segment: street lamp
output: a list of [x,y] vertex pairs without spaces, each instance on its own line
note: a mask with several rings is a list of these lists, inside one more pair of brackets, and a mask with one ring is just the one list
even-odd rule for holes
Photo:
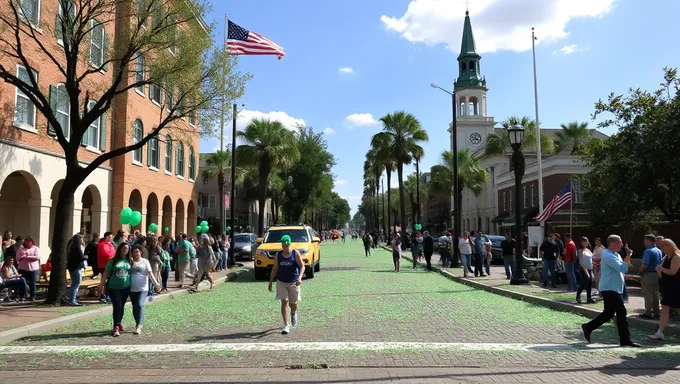
[[523,141],[525,130],[523,126],[516,124],[508,128],[508,137],[513,151],[512,160],[512,166],[515,176],[515,243],[515,267],[513,271],[513,276],[511,280],[511,285],[519,285],[528,284],[528,280],[524,277],[523,268],[522,240],[521,231],[521,208],[520,189],[522,180],[525,170],[525,159],[521,150],[521,146]]
[[456,105],[455,90],[451,92],[431,82],[431,87],[438,89],[450,95],[451,96],[452,108],[451,138],[452,142],[453,162],[454,206],[453,208],[454,212],[454,255],[452,265],[452,267],[458,267],[462,265],[460,262],[460,254],[458,244],[459,237],[461,233],[460,222],[460,203],[458,198],[459,184],[458,176],[457,141]]

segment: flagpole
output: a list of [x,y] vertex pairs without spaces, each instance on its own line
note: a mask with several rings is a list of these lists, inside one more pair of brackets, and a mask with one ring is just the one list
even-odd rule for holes
[[[538,198],[539,208],[539,215],[542,214],[544,207],[543,184],[542,173],[542,163],[541,140],[541,136],[539,116],[538,103],[537,76],[536,65],[535,42],[536,38],[535,36],[534,27],[532,27],[532,41],[533,63],[534,90],[535,102],[535,116],[536,138],[537,168],[538,188],[539,200]],[[540,225],[544,231],[545,223],[541,220]]]
[[[224,151],[224,131],[225,121],[224,117],[225,113],[225,97],[223,92],[221,103],[221,123],[220,146],[220,151]],[[227,45],[228,23],[228,15],[229,14],[225,13],[225,22],[224,31],[223,48],[226,54],[227,51]],[[224,227],[225,223],[220,223]],[[224,199],[224,196],[221,197]]]
[[570,191],[571,195],[570,202],[570,233],[573,237],[573,201],[574,199],[573,188],[571,180],[570,181]]

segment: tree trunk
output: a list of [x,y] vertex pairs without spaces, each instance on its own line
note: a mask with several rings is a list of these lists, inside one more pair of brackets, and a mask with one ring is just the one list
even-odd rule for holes
[[390,194],[391,186],[391,169],[386,169],[387,177],[388,190],[387,191],[387,222],[389,229],[387,234],[386,232],[386,235],[388,239],[390,238],[393,231],[394,231],[394,227],[391,223],[391,192]]
[[[218,186],[220,197],[219,205],[220,209],[220,216],[219,214],[220,222],[220,226],[219,233],[226,233],[226,228],[225,201],[224,197],[225,195],[225,175],[221,170],[218,176]],[[231,207],[234,204],[231,200],[232,197],[230,196],[230,212],[233,216],[233,211]]]
[[406,230],[405,200],[405,196],[403,182],[403,164],[399,163],[397,171],[398,175],[399,188],[400,204],[400,210],[401,232],[401,238],[402,244],[406,244],[406,233],[405,228]]
[[262,238],[264,234],[265,220],[266,207],[267,191],[267,184],[269,173],[269,169],[268,165],[263,167],[264,162],[262,162],[259,168],[259,190],[258,203],[259,207],[258,228],[258,236]]
[[72,234],[67,233],[69,227],[68,222],[72,217],[75,190],[80,183],[67,176],[64,180],[58,198],[55,215],[55,223],[52,235],[52,270],[50,276],[50,281],[45,304],[52,304],[59,305],[65,293],[66,289],[67,242]]
[[380,225],[379,202],[378,204],[379,198],[379,187],[376,187],[375,192],[375,201],[374,199],[376,217],[375,218],[375,223],[374,227],[377,233],[379,234],[380,230],[379,225]]

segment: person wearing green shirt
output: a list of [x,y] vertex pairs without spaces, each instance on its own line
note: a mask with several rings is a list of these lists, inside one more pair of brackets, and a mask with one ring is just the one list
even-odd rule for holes
[[170,272],[171,268],[171,263],[173,259],[170,254],[170,237],[164,237],[162,244],[161,255],[160,253],[162,263],[161,266],[161,271],[162,291],[168,291],[167,285]]
[[130,270],[132,262],[130,252],[130,247],[128,243],[124,242],[118,246],[114,257],[107,263],[100,285],[100,291],[102,294],[108,290],[113,308],[113,326],[112,335],[115,337],[119,336],[124,330],[122,323],[125,305],[130,294],[131,279],[130,278]]
[[177,265],[180,282],[179,288],[183,288],[184,284],[184,280],[187,276],[193,279],[193,275],[189,274],[188,268],[190,264],[192,253],[195,255],[195,250],[192,244],[186,238],[186,234],[182,234],[183,239],[179,244]]

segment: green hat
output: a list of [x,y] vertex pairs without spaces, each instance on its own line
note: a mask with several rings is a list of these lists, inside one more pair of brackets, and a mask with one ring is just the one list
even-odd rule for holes
[[291,237],[289,235],[285,235],[281,237],[281,241],[282,245],[290,245],[291,243]]

